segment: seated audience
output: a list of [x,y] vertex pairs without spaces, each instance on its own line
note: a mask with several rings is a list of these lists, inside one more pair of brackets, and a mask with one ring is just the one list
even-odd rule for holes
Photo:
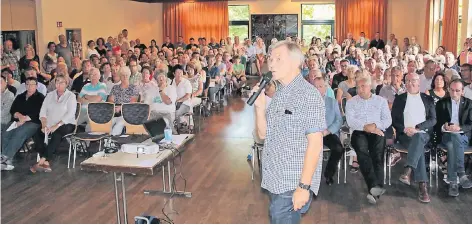
[[462,96],[464,85],[460,80],[453,80],[449,85],[449,91],[450,95],[438,101],[436,105],[437,121],[436,126],[439,126],[442,131],[442,143],[446,146],[448,159],[447,166],[447,179],[449,182],[448,195],[456,198],[459,194],[459,186],[465,189],[472,188],[472,183],[466,175],[464,165],[464,152],[466,148],[468,148],[472,130],[472,100],[466,98]]
[[130,103],[137,102],[139,95],[138,88],[134,85],[129,83],[129,79],[131,72],[128,67],[120,67],[118,74],[120,75],[121,83],[118,85],[113,86],[107,101],[115,104],[115,117],[113,118],[111,135],[117,136],[122,134],[125,125],[124,120],[121,114],[121,105],[124,103]]
[[360,169],[368,188],[368,193],[367,198],[370,203],[375,204],[380,196],[386,192],[383,186],[384,170],[383,172],[385,141],[384,132],[391,124],[391,117],[387,102],[384,98],[371,93],[371,77],[367,75],[360,75],[356,80],[358,94],[347,101],[346,108],[346,120],[351,130],[353,130],[351,138],[351,144],[355,151],[358,158]]
[[136,57],[131,57],[130,59],[129,66],[131,73],[130,77],[129,78],[129,83],[133,85],[138,86],[139,84],[142,80],[143,79],[142,76],[141,72],[138,72],[142,69],[138,67],[138,63]]
[[167,83],[167,78],[165,73],[161,73],[156,76],[159,88],[155,88],[145,89],[141,98],[144,103],[150,105],[151,113],[150,119],[154,119],[163,117],[166,122],[168,127],[172,129],[174,134],[177,133],[174,127],[174,123],[175,117],[177,94],[175,86]]
[[342,125],[343,121],[339,108],[338,104],[336,100],[326,95],[327,89],[324,78],[323,76],[315,78],[315,86],[323,97],[324,98],[325,106],[326,113],[325,114],[327,129],[323,131],[323,144],[330,149],[330,156],[328,160],[327,165],[325,169],[324,176],[328,185],[335,183],[333,177],[336,172],[336,169],[340,159],[341,159],[344,149],[339,138],[339,131]]
[[[31,77],[36,79],[37,81],[37,74],[34,70],[33,68],[29,67],[25,70],[25,74],[26,78]],[[47,93],[47,87],[42,83],[38,82],[37,86],[37,90],[42,94],[45,96]],[[26,83],[22,83],[17,90],[16,96],[17,95],[24,93],[28,88],[26,85]]]
[[80,125],[84,123],[88,123],[88,103],[93,103],[102,102],[106,101],[107,96],[106,92],[107,88],[105,84],[99,81],[100,79],[100,71],[96,68],[92,68],[90,72],[90,83],[85,84],[78,96],[77,99],[78,102],[81,103],[81,111],[80,116],[78,119],[77,124]]
[[437,72],[435,76],[433,78],[431,85],[431,89],[427,90],[425,93],[433,98],[435,104],[441,99],[445,97],[447,97],[448,94],[446,85],[445,80],[445,74],[442,72]]
[[[34,173],[38,171],[51,172],[50,162],[54,154],[59,146],[61,141],[64,136],[73,132],[75,128],[76,121],[75,120],[75,115],[77,104],[76,96],[71,91],[67,90],[68,80],[62,75],[58,75],[55,79],[56,89],[48,94],[44,100],[40,111],[41,131],[36,133],[35,138],[35,143],[41,158],[38,162],[29,169]],[[44,140],[50,136],[51,140]]]
[[405,184],[410,185],[410,178],[413,171],[414,173],[414,179],[419,185],[419,194],[418,199],[422,202],[427,203],[431,201],[428,193],[427,184],[428,179],[426,171],[425,152],[425,147],[428,142],[433,131],[433,127],[436,123],[436,113],[433,99],[420,91],[420,79],[419,74],[411,73],[406,76],[406,82],[407,92],[396,97],[393,103],[392,110],[393,127],[396,129],[396,138],[404,148],[408,149],[407,160],[405,168],[399,180]]
[[346,72],[347,72],[347,80],[343,81],[338,85],[336,99],[340,105],[342,103],[342,99],[345,98],[352,97],[348,92],[349,89],[355,87],[356,85],[356,70],[359,69],[355,66],[351,65],[349,65]]
[[235,89],[238,90],[246,85],[246,83],[245,66],[241,63],[241,59],[240,56],[237,55],[233,57],[232,73],[232,77],[231,79],[233,82]]
[[11,91],[10,87],[13,87],[15,91],[15,93],[11,92],[15,95],[17,90],[18,90],[20,86],[20,82],[14,79],[13,78],[13,73],[9,68],[5,68],[1,70],[2,76],[3,77],[5,77],[7,81],[7,88]]
[[[175,114],[176,121],[178,126],[180,126],[182,121],[180,117],[189,112],[193,109],[192,104],[191,96],[192,92],[192,86],[190,82],[184,77],[183,76],[183,69],[180,65],[175,68],[173,84],[176,88],[177,97],[176,104],[176,116]],[[187,125],[189,124],[188,122]]]
[[8,90],[7,87],[7,83],[6,79],[3,75],[1,78],[1,128],[2,134],[7,128],[7,127],[11,120],[11,116],[10,111],[12,104],[15,98],[13,93]]
[[75,93],[80,93],[84,85],[90,82],[90,71],[92,67],[92,65],[90,61],[88,60],[83,60],[82,63],[82,71],[81,73],[77,73],[73,79],[73,83],[72,86],[71,91]]
[[[9,170],[15,169],[12,163],[12,160],[16,153],[23,145],[25,141],[33,136],[40,129],[40,122],[39,118],[40,112],[44,99],[44,95],[37,91],[38,81],[33,77],[28,77],[25,82],[27,86],[27,90],[16,97],[12,104],[8,115],[12,115],[16,125],[12,125],[14,129],[2,133],[2,158],[5,159],[1,161],[7,166],[2,165],[2,169]],[[2,117],[3,115],[3,107],[2,109]],[[2,102],[3,104],[3,97]]]

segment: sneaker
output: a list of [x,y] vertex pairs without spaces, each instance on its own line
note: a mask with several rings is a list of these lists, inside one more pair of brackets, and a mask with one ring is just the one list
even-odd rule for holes
[[391,154],[390,158],[391,158],[389,162],[391,162],[391,164],[389,166],[393,167],[394,166],[399,162],[402,158],[400,153],[394,153],[396,154]]
[[368,193],[367,198],[368,202],[371,204],[376,204],[377,202],[376,196],[375,198],[373,195],[369,194]]
[[459,187],[457,183],[450,183],[449,186],[448,191],[448,195],[454,197],[460,196],[459,195]]
[[4,171],[4,170],[6,171],[10,171],[14,169],[14,166],[12,165],[10,165],[2,163],[1,166],[1,170]]
[[467,189],[472,188],[472,183],[467,176],[468,175],[464,175],[459,178],[459,184],[462,188]]

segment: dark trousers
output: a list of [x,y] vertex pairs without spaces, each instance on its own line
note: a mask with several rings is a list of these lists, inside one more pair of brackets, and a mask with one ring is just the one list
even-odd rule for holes
[[367,185],[369,190],[375,186],[383,186],[383,181],[384,173],[383,169],[384,163],[385,137],[374,134],[361,131],[353,131],[351,139],[351,144],[355,151],[357,155],[358,163],[362,174]]
[[37,150],[41,157],[45,158],[49,161],[51,160],[53,155],[59,146],[63,137],[68,134],[72,133],[75,129],[75,125],[71,124],[67,124],[60,126],[57,130],[49,134],[51,138],[48,142],[47,148],[45,145],[44,140],[44,138],[45,134],[41,131],[37,132],[35,136],[34,137],[34,141],[36,145]]
[[340,140],[338,136],[334,134],[330,134],[323,137],[323,144],[330,149],[330,156],[328,160],[324,175],[325,177],[330,178],[336,173],[338,163],[342,156],[344,150]]

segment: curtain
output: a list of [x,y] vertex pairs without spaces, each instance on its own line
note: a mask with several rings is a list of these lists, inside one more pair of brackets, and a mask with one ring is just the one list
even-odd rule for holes
[[341,42],[347,38],[347,34],[351,33],[355,39],[358,39],[361,32],[365,32],[367,39],[373,39],[376,32],[380,32],[381,39],[386,40],[387,36],[387,4],[388,0],[335,0],[335,19],[336,23],[335,28],[338,41]]
[[191,37],[197,39],[200,37],[206,37],[209,42],[209,38],[213,37],[217,40],[228,37],[228,1],[216,1],[214,2],[177,3],[164,3],[163,8],[163,13],[164,41],[166,36],[170,37],[173,44],[177,41],[178,36],[182,36],[186,44]]
[[442,44],[446,49],[446,51],[450,51],[455,55],[457,55],[457,48],[458,26],[458,6],[459,0],[445,0],[444,5],[444,10],[442,22],[443,26],[442,35]]
[[423,48],[421,48],[425,51],[431,52],[429,48],[430,40],[430,36],[431,30],[430,32],[431,18],[431,4],[432,0],[427,0],[426,9],[425,26],[424,35]]

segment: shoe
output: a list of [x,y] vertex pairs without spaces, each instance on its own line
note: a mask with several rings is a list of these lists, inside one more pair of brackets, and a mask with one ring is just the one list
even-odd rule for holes
[[419,182],[419,194],[418,198],[420,202],[427,203],[431,202],[430,201],[430,197],[429,196],[426,182]]
[[448,195],[454,197],[460,196],[459,195],[459,185],[456,183],[452,184],[452,181],[449,185],[448,191]]
[[50,173],[48,172],[52,172],[52,170],[50,166],[51,165],[47,165],[43,164],[38,166],[41,167],[44,171],[45,172]]
[[3,163],[1,165],[1,170],[4,171],[10,171],[14,169],[14,166],[12,165],[10,165]]
[[358,166],[352,166],[351,164],[350,172],[353,173],[357,173],[359,169],[359,166],[358,165],[359,165],[357,161],[353,161],[352,164],[356,163],[357,165]]
[[400,181],[401,182],[407,185],[410,185],[410,179],[412,170],[411,167],[409,167],[407,166],[402,174],[399,179]]
[[369,190],[370,194],[375,197],[378,197],[382,195],[386,192],[386,189],[383,188],[379,186],[375,186]]
[[325,177],[326,181],[326,183],[329,187],[330,186],[334,183],[334,181],[333,177]]
[[376,204],[377,202],[377,201],[376,197],[372,196],[374,195],[368,194],[367,195],[367,199],[370,204]]
[[394,166],[399,162],[402,158],[400,153],[394,153],[396,154],[392,154],[390,158],[391,158],[390,160],[391,164],[389,166],[393,167]]
[[464,175],[459,178],[459,184],[462,188],[467,189],[472,188],[472,183],[466,175]]
[[33,173],[35,173],[39,171],[41,171],[39,172],[43,171],[43,168],[39,166],[41,165],[37,164],[34,164],[34,165],[30,167],[30,171]]

